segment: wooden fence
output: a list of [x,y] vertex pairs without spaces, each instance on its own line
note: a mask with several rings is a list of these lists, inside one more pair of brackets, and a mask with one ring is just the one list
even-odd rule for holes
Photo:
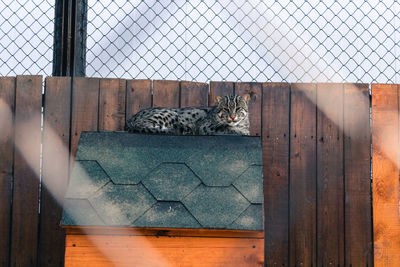
[[[72,160],[60,152],[66,147],[74,155],[81,131],[123,130],[126,118],[143,108],[160,106],[177,107],[211,105],[215,95],[252,93],[250,109],[251,119],[251,134],[262,136],[263,143],[265,234],[265,266],[374,266],[400,266],[400,235],[398,162],[399,104],[399,89],[397,85],[372,85],[372,129],[370,122],[370,102],[369,86],[365,84],[309,84],[213,82],[209,84],[188,82],[84,78],[48,77],[45,81],[45,91],[42,96],[42,76],[18,76],[0,78],[0,170],[0,266],[63,266],[64,234],[59,225],[62,209],[53,195],[52,183],[58,185],[56,195],[62,195],[67,185],[69,166]],[[54,143],[49,141],[54,134],[62,141]],[[31,130],[25,131],[25,121],[30,121]],[[39,114],[43,105],[43,131]],[[12,116],[7,116],[6,106],[10,107]],[[372,155],[373,177],[371,181],[371,157]],[[56,164],[57,174],[50,173]],[[23,152],[29,151],[29,159]],[[372,206],[372,182],[374,202]],[[60,155],[55,161],[53,155]],[[40,172],[42,183],[38,182]]]

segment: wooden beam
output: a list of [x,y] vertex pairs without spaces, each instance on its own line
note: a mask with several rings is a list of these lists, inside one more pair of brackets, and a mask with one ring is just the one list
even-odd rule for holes
[[400,266],[400,231],[399,196],[399,91],[398,85],[386,85],[374,84],[372,88],[372,141],[373,197],[373,218],[374,240],[374,266],[378,267],[383,266]]

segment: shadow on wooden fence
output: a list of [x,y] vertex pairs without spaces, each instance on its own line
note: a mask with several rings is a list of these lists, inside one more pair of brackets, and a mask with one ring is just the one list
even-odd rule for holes
[[[398,157],[398,85],[372,85],[373,152],[374,182],[374,220],[372,220],[371,184],[371,138],[369,88],[364,84],[306,84],[210,82],[210,84],[189,82],[84,78],[48,77],[45,82],[45,92],[42,98],[42,76],[37,76],[0,77],[0,128],[0,266],[63,266],[64,248],[64,233],[59,227],[61,208],[56,196],[62,196],[67,184],[70,159],[64,156],[54,159],[54,155],[63,155],[60,151],[67,148],[74,156],[81,131],[123,130],[126,119],[141,109],[153,106],[179,107],[212,105],[215,95],[252,93],[250,109],[252,135],[262,136],[263,146],[265,231],[265,266],[373,266],[392,266],[400,262],[398,162],[389,161]],[[384,139],[388,130],[394,137],[389,154],[385,154]],[[372,221],[375,226],[375,260],[372,243]],[[57,136],[60,141],[50,143],[50,135]],[[40,116],[42,105],[44,111],[42,132]],[[43,160],[39,159],[42,145]],[[29,120],[31,128],[24,128]],[[53,174],[54,163],[58,171]],[[42,180],[40,189],[39,172]]]

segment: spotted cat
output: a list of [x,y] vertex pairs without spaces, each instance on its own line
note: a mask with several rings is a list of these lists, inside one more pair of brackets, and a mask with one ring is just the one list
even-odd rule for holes
[[176,108],[149,108],[140,111],[127,121],[127,129],[129,132],[142,133],[157,133],[177,135],[221,135],[226,134],[249,135],[249,129],[250,125],[249,121],[248,106],[250,95],[247,94],[243,96],[235,95],[221,97],[217,96],[215,100],[216,105],[212,107],[198,107]]

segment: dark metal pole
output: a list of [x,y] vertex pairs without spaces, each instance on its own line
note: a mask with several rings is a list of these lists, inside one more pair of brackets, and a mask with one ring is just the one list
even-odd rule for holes
[[76,6],[75,11],[76,9],[76,17],[75,22],[76,20],[75,31],[75,48],[74,55],[75,59],[74,70],[74,76],[84,77],[86,73],[86,51],[87,29],[87,0],[75,0]]
[[53,65],[53,76],[74,76],[85,77],[86,51],[87,17],[87,0],[56,0],[55,9],[55,19],[54,42]]

